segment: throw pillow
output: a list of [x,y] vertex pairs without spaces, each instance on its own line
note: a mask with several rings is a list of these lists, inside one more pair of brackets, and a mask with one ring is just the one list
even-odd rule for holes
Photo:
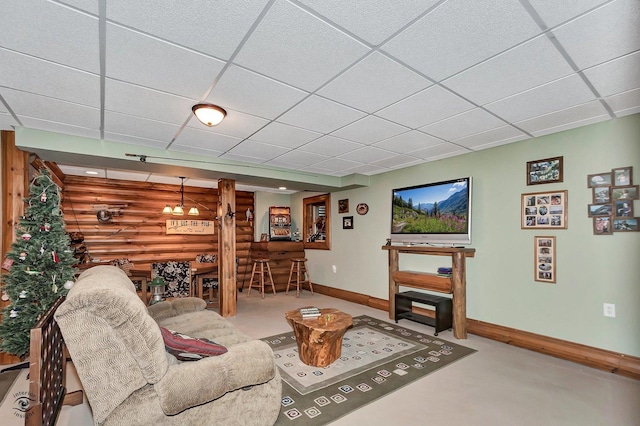
[[163,327],[160,327],[166,350],[173,355],[179,360],[184,361],[193,361],[201,359],[205,357],[221,355],[227,352],[227,348],[208,339],[204,338],[194,338],[177,332],[173,332]]

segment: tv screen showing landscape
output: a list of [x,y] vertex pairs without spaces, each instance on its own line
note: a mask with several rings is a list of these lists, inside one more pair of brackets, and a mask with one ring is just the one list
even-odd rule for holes
[[433,242],[470,244],[470,202],[471,178],[461,178],[452,180],[432,183],[397,189],[393,190],[391,237],[392,241],[413,242]]

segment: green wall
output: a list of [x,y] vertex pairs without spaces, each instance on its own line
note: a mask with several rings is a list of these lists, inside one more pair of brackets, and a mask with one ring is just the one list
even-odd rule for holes
[[[640,231],[600,236],[593,235],[593,221],[587,215],[587,205],[592,203],[592,189],[587,187],[587,175],[609,171],[613,168],[632,166],[634,170],[634,184],[640,184],[640,114],[557,133],[374,176],[369,187],[332,193],[331,251],[307,250],[307,257],[313,282],[384,299],[388,298],[387,252],[381,249],[389,233],[391,192],[393,188],[471,175],[473,179],[472,247],[476,248],[476,257],[467,260],[467,314],[469,318],[640,357]],[[522,230],[520,226],[521,193],[568,190],[568,230]],[[556,235],[557,284],[534,282],[533,236]],[[564,179],[562,183],[526,186],[525,162],[557,156],[564,156]],[[449,258],[417,255],[401,255],[401,269],[433,271],[439,266],[451,265]],[[315,193],[292,194],[290,201],[294,220],[302,222],[301,200]],[[603,317],[604,302],[616,304],[616,318]],[[350,213],[338,215],[338,199],[349,199]],[[344,215],[354,216],[354,230],[342,230],[342,219]],[[360,216],[353,210],[359,202],[366,202],[370,208],[368,215]],[[634,202],[635,216],[640,216],[640,200]],[[331,266],[336,264],[337,272],[332,274]]]

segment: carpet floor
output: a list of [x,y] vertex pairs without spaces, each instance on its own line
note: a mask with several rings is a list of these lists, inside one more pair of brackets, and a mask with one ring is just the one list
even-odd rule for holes
[[475,352],[475,350],[433,336],[427,335],[367,316],[353,317],[353,327],[348,330],[343,338],[341,356],[337,361],[324,368],[308,366],[300,362],[295,336],[290,332],[262,339],[272,347],[283,381],[283,393],[281,410],[276,425],[302,425],[309,426],[324,425],[347,414],[412,382]]

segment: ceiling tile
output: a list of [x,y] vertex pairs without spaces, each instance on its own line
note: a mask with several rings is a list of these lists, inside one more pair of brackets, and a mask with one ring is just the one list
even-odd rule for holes
[[106,35],[107,39],[106,48],[106,77],[133,83],[141,86],[200,100],[207,93],[215,78],[225,66],[224,62],[177,46],[110,23],[107,27]]
[[99,109],[64,101],[5,88],[0,88],[0,93],[17,117],[29,117],[54,122],[76,126],[85,126],[90,128],[99,129],[100,125],[100,113]]
[[181,45],[225,60],[229,59],[266,5],[269,0],[250,0],[223,2],[215,2],[215,12],[209,0],[191,0],[186,2],[146,0],[131,2],[127,0],[109,0],[106,5],[107,19]]
[[640,3],[636,0],[616,0],[580,18],[559,27],[552,32],[579,68],[584,69],[599,64],[640,49]]
[[329,133],[337,129],[355,121],[367,115],[360,111],[315,95],[312,95],[307,98],[278,118],[278,121],[284,123],[323,133]]
[[64,134],[68,135],[85,137],[93,139],[101,139],[101,132],[97,129],[89,129],[84,127],[74,126],[48,121],[25,117],[19,117],[23,127],[28,128],[41,130]]
[[506,126],[494,129],[455,140],[451,143],[474,149],[483,145],[497,141],[509,140],[515,138],[522,138],[520,139],[528,138],[529,136],[517,129],[511,126]]
[[619,117],[640,112],[640,89],[635,89],[630,91],[622,93],[605,98],[606,102]]
[[601,96],[608,96],[640,87],[640,51],[605,63],[586,70],[583,72]]
[[224,73],[206,100],[217,105],[268,119],[274,119],[306,97],[308,93],[259,75],[255,73],[236,66],[231,66]]
[[538,137],[541,131],[543,131],[572,123],[585,119],[589,119],[604,115],[608,117],[608,113],[600,101],[596,100],[558,111],[514,123],[518,127]]
[[387,168],[391,168],[406,167],[409,165],[414,164],[421,159],[415,157],[404,155],[394,155],[394,156],[384,159],[376,161],[371,162],[371,164],[382,167]]
[[364,147],[350,152],[342,155],[337,158],[355,161],[359,162],[370,163],[390,158],[396,156],[396,154],[392,152],[370,146],[366,146]]
[[242,155],[234,154],[228,152],[219,157],[226,160],[230,160],[239,162],[244,163],[248,163],[261,164],[265,161],[264,160],[260,158],[256,158]]
[[210,131],[188,127],[183,129],[176,139],[172,146],[176,147],[178,146],[198,148],[218,152],[218,153],[225,152],[242,142],[243,139],[220,134]]
[[437,122],[420,128],[419,130],[429,134],[448,141],[460,138],[495,128],[504,126],[505,122],[484,110],[480,108],[476,108]]
[[419,131],[412,130],[389,138],[376,143],[373,146],[398,153],[405,153],[430,146],[434,146],[442,143],[443,141],[426,134]]
[[456,95],[438,86],[432,86],[412,96],[386,108],[376,113],[376,115],[407,126],[415,129],[473,108],[475,106]]
[[547,37],[543,35],[488,60],[444,81],[443,84],[467,99],[479,105],[485,104],[520,92],[571,74],[573,70]]
[[595,99],[595,96],[580,77],[576,74],[504,99],[485,105],[486,109],[510,122],[520,121],[587,102]]
[[298,166],[315,165],[320,162],[327,159],[328,157],[324,155],[313,153],[298,151],[290,151],[280,156],[276,159],[268,162],[266,164],[272,165],[276,166],[285,164]]
[[12,126],[18,126],[18,124],[15,120],[10,114],[4,113],[0,113],[0,130],[14,130]]
[[[201,146],[194,146],[178,144],[172,144],[166,151],[176,152],[200,156],[202,164],[207,163],[217,163],[212,159],[220,157],[225,153],[223,151],[219,151],[208,149],[208,146],[203,147]],[[209,161],[206,157],[212,158]]]
[[119,142],[132,145],[143,146],[160,149],[167,149],[168,142],[149,139],[122,134],[109,132],[104,131],[104,140],[109,141]]
[[105,111],[104,122],[104,130],[113,133],[125,134],[148,139],[152,139],[163,142],[168,145],[172,140],[181,127],[177,125],[161,122],[108,111]]
[[392,136],[408,131],[410,129],[374,116],[368,116],[340,129],[332,133],[332,136],[335,136],[369,145]]
[[195,100],[177,96],[110,79],[106,79],[105,84],[105,110],[137,116],[163,122],[182,125],[189,117],[191,113],[191,107],[195,104]]
[[550,28],[560,24],[608,1],[609,0],[591,0],[569,1],[545,0],[528,0],[535,10],[540,16],[546,25]]
[[429,81],[397,63],[378,53],[373,53],[318,91],[318,94],[367,112],[372,113],[391,103],[395,102],[431,85]]
[[430,160],[444,158],[450,156],[462,154],[470,152],[470,150],[464,148],[447,142],[441,144],[425,148],[420,149],[409,153],[409,155],[421,158]]
[[95,15],[98,15],[99,11],[99,4],[94,0],[50,0],[53,2],[62,4],[70,6]]
[[123,180],[134,181],[145,182],[149,179],[150,173],[137,172],[107,169],[106,172],[106,178],[111,179]]
[[331,156],[337,156],[361,148],[366,145],[331,136],[324,136],[306,144],[300,148],[301,151],[310,152]]
[[337,158],[333,158],[331,159],[327,159],[323,161],[315,162],[314,166],[334,172],[338,172],[350,169],[354,167],[360,166],[364,163],[345,159]]
[[251,115],[239,112],[234,110],[226,109],[227,115],[221,123],[211,128],[204,125],[196,118],[192,114],[187,126],[196,130],[207,131],[230,136],[242,138],[247,138],[261,128],[268,124],[268,120]]
[[[301,0],[300,2],[308,6],[342,27],[373,45],[378,45],[435,4],[438,0],[361,0],[354,2],[339,0]],[[363,14],[363,10],[367,10],[367,15]]]
[[[87,177],[90,176],[100,178],[107,178],[107,173],[106,169],[102,168],[90,167],[81,166],[65,165],[59,165],[59,167],[64,174],[68,174],[78,176],[83,176]],[[92,172],[92,174],[88,174],[87,172]]]
[[347,176],[351,174],[358,174],[371,175],[388,171],[390,170],[388,168],[372,164],[365,164],[358,166],[354,167],[337,172],[334,173],[334,175],[342,177],[343,176]]
[[445,2],[397,36],[382,46],[383,50],[435,80],[441,80],[499,53],[538,34],[540,30],[519,2],[512,1],[452,0]]
[[[40,2],[36,5],[30,2],[16,1],[4,1],[2,5],[2,13],[0,13],[0,46],[60,64],[95,73],[99,72],[99,58],[98,43],[87,43],[87,40],[98,40],[98,21],[97,17],[78,12],[51,2]],[[37,22],[37,25],[30,24]]]
[[265,161],[273,159],[289,151],[288,149],[281,147],[250,140],[245,140],[233,148],[229,152],[230,154],[239,155],[261,159],[261,160]]
[[242,48],[233,62],[306,90],[313,91],[363,56],[369,49],[362,44],[293,4],[279,0],[272,7]]
[[292,148],[296,148],[322,136],[321,133],[314,132],[300,128],[276,122],[272,122],[250,137],[253,140],[268,143],[283,147]]
[[0,48],[0,85],[24,91],[90,106],[100,107],[100,76],[62,66],[16,53]]

